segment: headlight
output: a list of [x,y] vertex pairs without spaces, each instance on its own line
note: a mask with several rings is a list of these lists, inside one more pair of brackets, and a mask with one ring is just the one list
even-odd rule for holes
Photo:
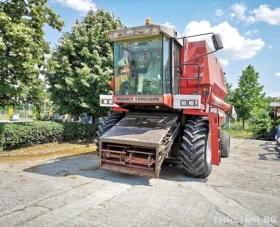
[[188,102],[188,106],[194,106],[195,105],[195,101],[193,100],[189,100]]
[[185,100],[181,100],[181,106],[187,106],[187,101]]
[[159,28],[158,27],[154,27],[152,30],[153,35],[154,34],[158,34],[159,32]]
[[142,26],[138,27],[121,29],[113,31],[109,31],[108,33],[109,37],[112,41],[122,39],[129,37],[133,38],[133,36],[140,36],[147,35],[151,36],[152,35],[156,35],[160,34],[160,28],[156,25],[148,25],[146,26]]

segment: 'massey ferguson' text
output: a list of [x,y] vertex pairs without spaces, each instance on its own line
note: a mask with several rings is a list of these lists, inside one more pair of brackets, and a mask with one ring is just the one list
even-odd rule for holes
[[158,96],[114,96],[114,102],[118,103],[123,102],[154,102],[152,103],[157,102],[162,102],[162,97]]

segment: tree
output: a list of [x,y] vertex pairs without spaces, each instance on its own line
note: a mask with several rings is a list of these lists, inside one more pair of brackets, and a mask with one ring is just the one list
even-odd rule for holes
[[250,111],[255,107],[260,107],[265,103],[264,98],[265,94],[263,91],[263,86],[260,85],[258,81],[259,77],[259,73],[255,71],[254,66],[250,65],[244,70],[243,70],[238,82],[238,88],[235,89],[234,94],[233,101],[235,108],[236,111],[238,115],[239,119],[241,119],[243,124],[243,130],[245,125],[245,121],[250,118]]
[[269,115],[269,113],[265,108],[261,108],[255,107],[250,113],[249,123],[250,125],[250,131],[252,132],[253,138],[258,139],[267,139],[271,126],[271,119]]
[[39,106],[42,101],[42,95],[44,95],[44,84],[39,76],[45,74],[47,65],[46,62],[46,54],[50,54],[50,49],[49,44],[44,39],[44,34],[43,28],[46,24],[60,31],[64,23],[60,20],[58,15],[54,13],[54,11],[46,5],[47,0],[11,0],[9,1],[1,1],[0,4],[0,106],[12,105],[12,106],[23,103],[33,104]]
[[109,84],[110,78],[113,72],[112,68],[113,64],[113,49],[107,35],[107,31],[122,27],[119,19],[114,19],[111,12],[99,9],[95,12],[91,9],[81,22],[76,21],[71,31],[64,34],[60,40],[60,42],[53,52],[51,59],[49,59],[50,70],[47,77],[49,82],[52,100],[56,106],[60,107],[59,112],[66,113],[77,116],[81,114],[86,113],[94,117],[98,117],[104,114],[105,108],[100,108],[99,99],[99,94],[110,94],[110,89]]
[[227,95],[225,99],[225,102],[232,104],[233,104],[234,96],[234,90],[232,88],[232,84],[227,81],[225,77],[225,82],[227,90]]

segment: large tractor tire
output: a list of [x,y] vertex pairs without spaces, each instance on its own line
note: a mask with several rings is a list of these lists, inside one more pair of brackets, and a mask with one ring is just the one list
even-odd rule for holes
[[191,177],[206,178],[210,174],[212,170],[210,141],[209,132],[209,123],[201,118],[196,118],[191,120],[188,120],[185,126],[184,132],[181,145],[182,165],[185,174]]
[[96,149],[97,155],[99,155],[100,147],[100,138],[104,133],[110,129],[120,121],[123,117],[124,116],[123,113],[119,113],[115,112],[117,113],[112,113],[107,116],[99,125],[98,130],[96,134]]
[[220,142],[221,156],[222,158],[226,158],[229,157],[230,147],[230,136],[227,132],[221,131],[220,138]]

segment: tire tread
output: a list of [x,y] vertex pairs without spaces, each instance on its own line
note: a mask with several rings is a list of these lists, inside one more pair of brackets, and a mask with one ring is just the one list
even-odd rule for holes
[[99,155],[100,143],[100,137],[106,132],[119,122],[123,117],[124,116],[123,113],[112,113],[103,119],[103,121],[99,124],[98,129],[98,131],[96,133],[96,149],[97,155]]
[[229,133],[222,131],[221,130],[220,141],[221,157],[224,158],[225,158],[229,157],[230,147],[230,137]]
[[194,118],[187,121],[185,127],[180,150],[183,170],[184,170],[185,174],[191,177],[196,177],[203,178],[207,177],[210,173],[212,169],[212,164],[207,164],[205,154],[206,150],[206,146],[208,138],[209,128],[209,124],[203,119],[198,118]]

